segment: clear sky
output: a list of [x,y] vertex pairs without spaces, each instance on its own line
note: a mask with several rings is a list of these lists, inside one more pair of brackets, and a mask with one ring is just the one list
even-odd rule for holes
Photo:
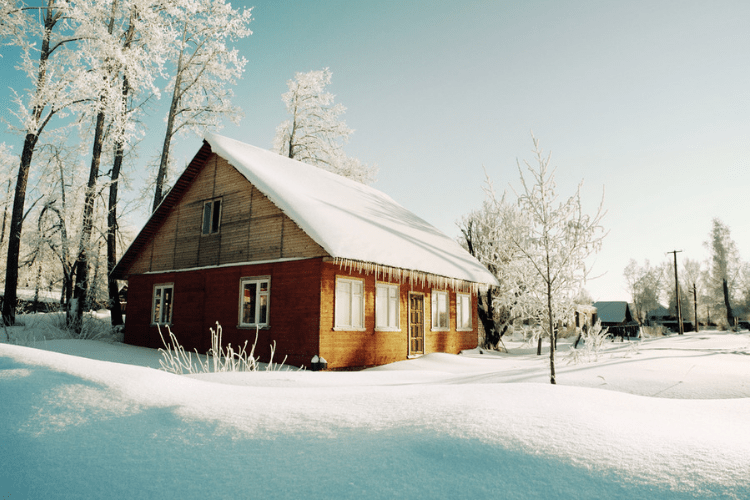
[[[245,76],[234,90],[246,116],[238,127],[229,123],[220,133],[261,147],[270,148],[276,126],[286,117],[280,96],[295,73],[330,67],[334,77],[330,89],[347,108],[346,121],[355,130],[346,152],[380,168],[375,186],[452,237],[458,234],[456,221],[483,201],[484,166],[499,190],[518,185],[517,160],[531,159],[531,130],[552,155],[560,195],[568,196],[582,179],[587,209],[593,212],[605,188],[605,226],[609,233],[594,263],[594,274],[604,275],[586,285],[595,300],[629,300],[622,273],[630,258],[660,263],[672,249],[684,250],[680,257],[703,261],[708,255],[703,247],[715,216],[729,226],[743,258],[750,258],[748,223],[750,183],[750,1],[487,1],[303,1],[257,0],[254,4],[253,35],[235,45],[248,60]],[[164,129],[160,118],[152,121],[137,164],[140,169],[155,153]],[[182,166],[197,150],[201,141],[191,136],[179,142],[175,152]],[[0,138],[20,152],[21,138],[0,134]],[[4,109],[10,80],[0,87]],[[4,82],[8,68],[6,58],[1,72]]]

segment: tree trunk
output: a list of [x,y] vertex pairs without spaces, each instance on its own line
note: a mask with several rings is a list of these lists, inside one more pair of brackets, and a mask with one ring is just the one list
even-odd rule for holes
[[550,282],[548,280],[547,285],[547,295],[550,339],[550,384],[556,384],[555,358],[556,342],[556,333],[553,327],[552,291]]
[[112,326],[119,326],[123,324],[122,313],[117,282],[111,275],[117,261],[116,242],[117,220],[117,202],[119,175],[123,159],[123,145],[122,141],[118,141],[116,145],[115,157],[112,171],[109,198],[107,241],[107,250],[108,294]]
[[181,51],[178,61],[172,99],[167,120],[167,124],[159,168],[157,173],[154,200],[152,208],[153,213],[162,201],[164,194],[163,192],[169,161],[171,142],[174,132],[174,126],[177,112],[182,93],[182,81],[183,61],[184,53]]
[[484,300],[481,300],[482,296],[480,292],[477,295],[478,301],[477,314],[479,319],[482,324],[485,334],[485,340],[484,347],[495,348],[500,341],[501,336],[501,332],[498,331],[497,325],[494,319],[492,292],[492,287],[489,287],[486,292]]
[[21,234],[25,199],[30,167],[36,143],[39,137],[35,134],[30,133],[26,135],[17,178],[12,214],[10,222],[5,285],[2,315],[4,324],[11,327],[15,321],[15,311],[17,299],[18,270]]
[[79,244],[79,253],[76,262],[76,276],[73,294],[73,300],[68,312],[67,322],[69,327],[77,333],[81,333],[83,309],[87,300],[89,287],[88,273],[89,269],[88,247],[90,243],[91,235],[93,228],[93,217],[95,198],[95,190],[98,178],[103,141],[105,115],[103,111],[99,111],[97,115],[90,173],[85,194],[81,236]]
[[[12,326],[15,322],[15,309],[17,300],[18,268],[21,236],[24,214],[24,209],[27,185],[32,159],[39,136],[54,111],[44,121],[40,122],[45,105],[39,104],[33,108],[32,115],[34,126],[34,130],[27,129],[17,179],[9,231],[9,239],[4,296],[2,310],[3,323],[8,326]],[[54,0],[49,0],[44,16],[44,33],[41,46],[37,79],[36,96],[41,95],[45,85],[46,65],[50,55],[50,42],[52,30],[57,22],[58,16],[53,9]]]
[[728,284],[726,279],[723,279],[723,293],[725,306],[726,310],[726,314],[728,325],[730,328],[734,326],[734,317],[733,315],[729,297]]
[[11,190],[12,182],[10,178],[8,181],[8,187],[6,193],[6,202],[4,206],[2,225],[2,228],[0,234],[0,248],[5,240],[6,227],[7,225],[8,208]]

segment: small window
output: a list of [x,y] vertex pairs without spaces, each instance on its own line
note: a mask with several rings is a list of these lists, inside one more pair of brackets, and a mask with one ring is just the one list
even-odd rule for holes
[[240,311],[240,326],[251,327],[259,327],[268,326],[269,322],[270,278],[247,278],[241,280]]
[[396,331],[400,330],[399,321],[399,286],[390,284],[378,283],[376,285],[375,309],[376,327],[377,330],[385,330]]
[[171,323],[173,304],[173,284],[163,284],[154,286],[154,291],[152,309],[152,324],[163,325]]
[[448,293],[444,291],[432,291],[432,302],[431,306],[432,312],[432,330],[449,330],[449,312]]
[[335,306],[335,328],[339,329],[360,330],[364,329],[364,283],[360,280],[341,278],[336,278]]
[[456,293],[456,330],[471,331],[472,329],[472,297],[468,294]]
[[221,199],[208,201],[204,204],[203,215],[202,234],[205,235],[218,233],[220,225],[221,213]]

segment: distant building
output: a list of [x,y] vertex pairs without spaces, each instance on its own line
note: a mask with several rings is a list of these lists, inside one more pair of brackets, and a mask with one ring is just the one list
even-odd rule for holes
[[638,337],[639,329],[639,323],[634,319],[628,302],[622,301],[600,301],[593,304],[597,311],[596,315],[601,322],[601,326],[608,328],[609,333],[615,336],[626,337]]

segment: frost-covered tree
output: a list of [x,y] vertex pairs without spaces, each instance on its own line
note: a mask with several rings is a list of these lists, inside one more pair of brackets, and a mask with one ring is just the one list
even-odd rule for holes
[[29,79],[30,87],[27,93],[22,94],[16,93],[14,100],[18,108],[14,113],[19,123],[18,130],[24,138],[16,182],[9,230],[4,297],[2,315],[5,325],[12,325],[15,320],[15,306],[17,298],[18,270],[21,235],[25,212],[26,191],[33,158],[40,137],[52,118],[63,115],[71,106],[83,99],[84,88],[80,85],[84,71],[79,62],[79,54],[75,46],[78,36],[75,31],[76,24],[74,16],[70,15],[68,2],[61,0],[47,0],[44,6],[29,8],[22,2],[16,2],[17,8],[8,14],[14,16],[14,28],[4,34],[14,36],[11,42],[21,49],[19,68]]
[[661,266],[652,267],[647,258],[641,267],[635,260],[631,259],[623,272],[635,309],[635,313],[639,322],[643,324],[647,317],[648,312],[656,309],[659,305],[659,299],[662,293],[664,280],[663,282],[664,273]]
[[497,197],[489,178],[485,186],[486,198],[481,207],[464,216],[459,223],[462,236],[460,243],[498,279],[499,285],[478,293],[478,315],[485,332],[484,347],[494,349],[498,348],[504,335],[515,320],[539,320],[543,305],[540,285],[538,277],[530,263],[513,243],[511,233],[522,233],[526,228],[527,221],[517,205],[507,202],[505,195]]
[[168,66],[171,77],[169,87],[171,97],[161,155],[156,176],[154,197],[152,211],[156,209],[162,200],[169,166],[172,141],[177,134],[190,130],[201,132],[207,128],[218,127],[222,118],[227,117],[236,123],[241,116],[240,109],[232,104],[233,93],[229,86],[236,83],[243,73],[246,59],[238,54],[237,50],[230,47],[229,42],[248,36],[251,32],[248,26],[252,18],[250,8],[233,9],[229,2],[222,0],[174,0],[167,5],[166,13],[170,24],[176,35],[168,56]]
[[683,262],[681,275],[682,275],[681,282],[685,284],[686,290],[685,290],[689,313],[687,316],[691,318],[694,322],[696,329],[699,329],[699,318],[696,304],[694,299],[703,294],[701,279],[702,271],[700,262],[686,258]]
[[729,228],[719,218],[713,218],[712,223],[712,229],[708,240],[704,244],[709,250],[710,255],[706,277],[706,287],[707,297],[713,309],[724,309],[726,313],[726,320],[729,327],[734,326],[734,316],[731,305],[732,293],[740,268],[740,260],[738,251],[735,243],[731,237]]
[[[113,268],[115,259],[117,190],[123,157],[124,145],[132,135],[132,129],[129,125],[133,111],[130,98],[134,94],[157,92],[154,81],[160,66],[166,40],[161,2],[156,3],[151,0],[114,0],[107,2],[92,0],[80,0],[76,6],[80,18],[85,18],[78,31],[84,39],[81,44],[82,59],[89,69],[86,74],[92,94],[91,104],[86,111],[93,121],[93,142],[87,187],[84,200],[83,223],[76,262],[74,300],[68,316],[68,325],[80,332],[83,308],[88,301],[91,234],[93,226],[94,205],[99,189],[100,166],[107,139],[114,156],[113,167],[110,173],[107,238],[108,267]],[[111,281],[108,288],[111,296],[113,326],[122,324],[116,281]]]
[[587,276],[586,259],[601,248],[604,233],[601,223],[603,216],[603,200],[593,217],[584,213],[581,200],[581,183],[573,195],[564,201],[559,201],[554,178],[554,169],[550,169],[550,155],[545,156],[537,139],[532,136],[534,148],[535,166],[524,160],[525,169],[518,165],[522,189],[519,194],[519,206],[528,219],[528,230],[521,234],[511,235],[511,240],[528,261],[543,284],[546,309],[546,325],[550,340],[550,383],[556,384],[555,362],[556,332],[554,326],[558,321],[563,321],[570,316],[570,295],[581,287]]
[[272,149],[280,155],[301,161],[366,184],[372,183],[375,179],[376,167],[363,164],[360,160],[346,156],[343,147],[353,132],[341,118],[346,109],[341,103],[334,104],[334,95],[327,91],[326,87],[330,84],[332,75],[329,68],[305,73],[296,73],[295,78],[286,82],[289,90],[281,96],[290,118],[277,127]]

